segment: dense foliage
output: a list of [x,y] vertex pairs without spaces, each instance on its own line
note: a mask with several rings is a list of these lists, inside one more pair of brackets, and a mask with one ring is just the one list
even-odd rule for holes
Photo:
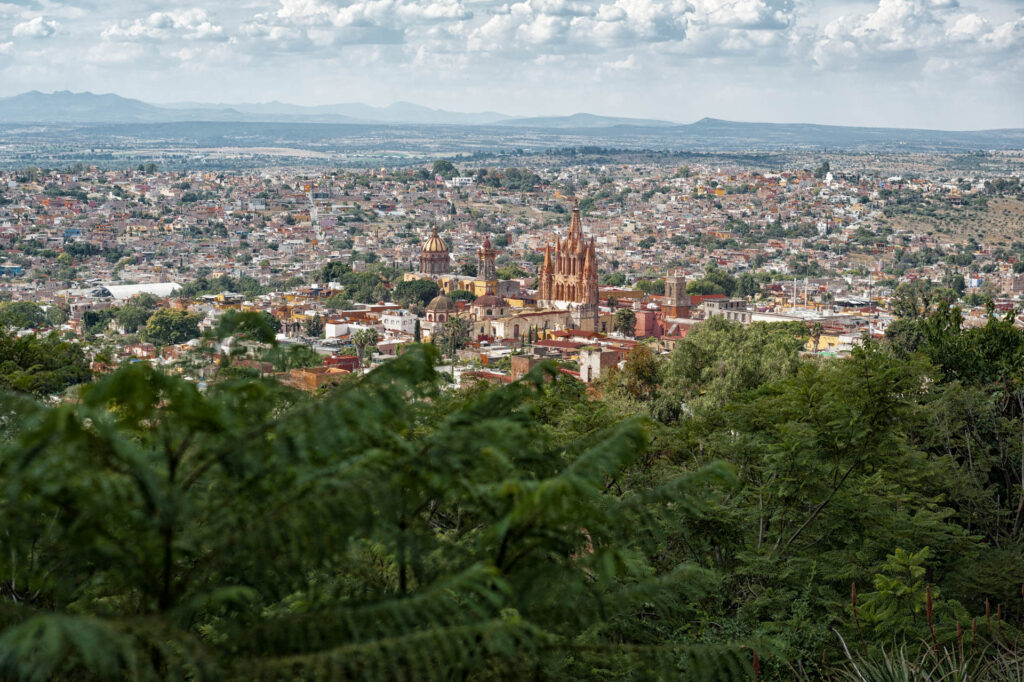
[[[686,531],[684,558],[724,575],[722,601],[712,610],[732,635],[771,639],[784,656],[767,662],[768,673],[783,658],[812,678],[828,676],[827,662],[843,657],[840,636],[870,660],[883,658],[901,647],[958,650],[968,632],[989,655],[1020,661],[1015,643],[1022,619],[1024,479],[1024,333],[1009,319],[992,318],[983,328],[963,329],[959,310],[942,308],[915,322],[906,335],[918,340],[912,347],[872,343],[841,360],[803,360],[797,356],[807,329],[759,324],[743,327],[713,318],[690,333],[667,361],[653,368],[625,369],[605,383],[605,401],[621,414],[645,414],[657,419],[656,452],[688,468],[725,460],[738,470],[738,485],[714,523]],[[850,598],[859,589],[859,612]]]
[[557,679],[660,668],[731,680],[749,673],[752,657],[743,647],[663,641],[662,623],[697,618],[696,600],[715,585],[710,572],[658,555],[666,528],[700,518],[731,475],[725,467],[663,471],[659,485],[628,485],[630,477],[652,478],[657,465],[645,456],[643,424],[631,419],[568,441],[546,427],[553,404],[580,394],[566,379],[545,383],[540,375],[498,390],[439,395],[429,348],[420,348],[320,400],[301,397],[275,384],[253,381],[218,383],[204,396],[193,385],[138,365],[127,367],[83,391],[80,403],[46,408],[10,397],[6,403],[8,436],[0,460],[5,497],[0,510],[5,543],[0,672],[5,678],[254,679],[535,677]]
[[42,325],[46,320],[45,312],[39,306],[30,302],[5,302],[0,304],[0,328],[12,329],[16,330],[30,328]]
[[199,324],[202,319],[201,315],[184,310],[168,308],[162,308],[151,314],[148,318],[142,334],[145,340],[159,346],[182,343],[194,339],[199,336]]
[[60,393],[70,386],[89,381],[91,377],[88,361],[79,345],[61,341],[56,333],[41,337],[31,335],[16,337],[0,332],[0,389],[31,394],[43,397]]
[[1024,564],[1024,334],[1009,317],[965,330],[958,310],[940,306],[903,322],[899,338],[867,344],[845,359],[803,358],[804,325],[737,325],[716,317],[694,328],[666,358],[639,344],[620,369],[589,388],[542,365],[518,383],[444,390],[435,348],[423,345],[314,399],[262,380],[217,381],[206,391],[136,364],[81,390],[79,402],[47,407],[13,395],[5,400],[0,458],[0,533],[8,550],[0,558],[0,677],[15,679],[753,679],[1021,679]]

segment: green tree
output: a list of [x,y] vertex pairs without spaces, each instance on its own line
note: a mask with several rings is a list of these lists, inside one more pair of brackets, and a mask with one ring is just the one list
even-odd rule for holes
[[281,327],[280,321],[271,314],[261,311],[240,311],[231,309],[222,314],[217,325],[210,335],[220,343],[230,341],[227,354],[221,361],[226,365],[230,365],[232,360],[236,357],[247,355],[257,355],[265,349],[277,345],[276,336],[280,331]]
[[[61,341],[55,332],[45,336],[27,335],[19,338],[0,331],[0,389],[31,394],[42,397],[56,395],[70,386],[89,381],[91,377],[89,364],[80,345]],[[0,425],[0,434],[6,427]]]
[[129,303],[116,310],[116,319],[126,333],[132,334],[137,332],[141,328],[145,326],[149,318],[153,314],[151,310],[133,303]]
[[629,308],[621,308],[615,312],[613,320],[613,326],[614,330],[627,337],[631,337],[635,334],[636,320],[636,316],[633,310]]
[[506,266],[500,267],[496,269],[496,275],[501,280],[506,280],[517,279],[527,277],[529,273],[524,270],[517,264],[512,264]]
[[932,305],[939,300],[932,283],[926,279],[919,279],[909,282],[904,282],[899,284],[890,300],[889,307],[893,314],[901,318],[914,319],[927,315],[932,309]]
[[624,389],[636,400],[648,401],[654,398],[658,391],[661,383],[661,367],[652,351],[646,345],[640,344],[629,351],[625,359],[621,373],[616,379],[621,381]]
[[365,355],[369,351],[369,358],[372,358],[372,354],[379,340],[378,331],[372,327],[368,327],[357,331],[352,336],[352,343],[356,348],[361,364]]
[[332,310],[344,310],[352,307],[352,301],[342,294],[335,294],[324,300],[325,307]]
[[966,288],[966,283],[962,274],[956,273],[948,273],[944,279],[944,284],[955,293],[958,298],[964,295]]
[[70,317],[69,309],[65,306],[57,305],[50,305],[45,312],[46,319],[46,323],[53,327],[58,327],[66,323]]
[[[729,461],[745,472],[734,510],[745,519],[735,530],[745,534],[744,546],[752,555],[737,554],[728,572],[737,571],[754,580],[745,612],[758,614],[756,627],[760,632],[780,632],[786,645],[808,652],[828,645],[828,623],[841,627],[849,641],[857,637],[854,621],[845,610],[827,611],[829,603],[841,605],[853,582],[862,586],[883,570],[896,538],[912,538],[915,548],[942,545],[945,556],[934,563],[934,570],[948,575],[952,565],[968,557],[975,563],[985,554],[982,544],[956,517],[956,508],[968,501],[970,494],[953,503],[942,491],[953,491],[963,473],[949,457],[929,457],[921,449],[921,440],[908,437],[907,428],[937,410],[930,394],[934,381],[929,365],[919,355],[902,359],[874,346],[855,350],[848,360],[803,363],[791,377],[763,385],[734,402],[713,434],[698,437],[708,458],[730,452]],[[797,595],[805,594],[808,607],[820,609],[816,628],[793,628],[800,617]]]
[[477,297],[473,292],[462,289],[458,289],[446,295],[446,296],[453,301],[474,301]]
[[693,280],[687,283],[687,293],[697,295],[723,294],[727,296],[732,296],[736,289],[737,284],[736,279],[727,272],[712,264],[708,266],[702,278]]
[[620,286],[625,284],[625,275],[620,272],[615,272],[611,273],[606,273],[600,276],[599,280],[601,285],[606,286]]
[[414,343],[421,343],[422,339],[422,336],[420,320],[417,318],[415,322],[413,337]]
[[159,300],[155,295],[148,293],[141,293],[131,297],[128,303],[142,308],[147,310],[154,311],[159,307]]
[[322,338],[325,330],[325,325],[322,317],[317,313],[311,318],[309,318],[305,321],[304,328],[306,335],[314,338]]
[[747,298],[756,296],[760,291],[760,285],[754,275],[749,272],[744,272],[739,277],[737,281],[737,287],[736,292],[739,296]]
[[958,622],[968,627],[969,615],[959,602],[940,599],[940,590],[926,584],[927,562],[933,556],[929,547],[925,546],[915,553],[898,548],[889,555],[872,578],[873,591],[866,592],[860,597],[859,613],[864,625],[871,630],[872,639],[884,641],[931,641],[931,627],[938,626],[944,630],[944,639],[949,637]]
[[662,278],[653,280],[645,279],[636,282],[635,287],[641,291],[649,295],[660,295],[664,293],[665,289],[665,280]]
[[110,322],[114,319],[118,311],[116,308],[85,310],[82,315],[82,325],[87,336],[94,336],[99,335],[105,332],[109,326]]
[[345,275],[351,272],[351,268],[346,264],[340,261],[330,261],[321,267],[318,277],[318,281],[323,282],[342,282]]
[[682,414],[696,411],[703,415],[706,411],[717,412],[742,392],[755,389],[766,383],[794,375],[800,366],[799,352],[808,337],[808,329],[801,323],[756,323],[746,326],[731,322],[720,317],[712,317],[695,328],[675,346],[664,371],[664,385],[654,410],[663,421],[671,422]]
[[407,307],[415,305],[424,306],[428,303],[440,293],[440,287],[434,282],[430,280],[422,279],[420,280],[402,281],[397,283],[394,288],[393,295],[394,300],[403,306]]
[[453,372],[456,359],[456,352],[467,345],[471,339],[471,334],[473,326],[471,321],[460,317],[449,317],[435,333],[432,341],[443,353],[448,355],[451,361]]
[[810,333],[810,337],[813,342],[813,352],[818,353],[819,347],[820,339],[824,331],[824,327],[820,321],[815,321],[811,327]]
[[263,361],[271,363],[276,371],[282,372],[297,368],[322,366],[323,358],[314,350],[308,346],[296,343],[284,344],[273,343],[266,351],[262,357]]
[[909,318],[898,318],[890,323],[885,330],[885,340],[895,352],[904,354],[911,353],[917,350],[923,340],[923,336],[918,320]]
[[199,323],[203,317],[199,315],[183,310],[166,308],[155,311],[149,318],[142,333],[144,339],[158,346],[162,346],[181,343],[199,337]]
[[31,302],[8,302],[0,303],[0,327],[10,330],[15,330],[31,328],[41,326],[46,323],[46,316],[41,307]]
[[707,498],[732,478],[721,466],[677,474],[643,495],[620,495],[607,485],[643,463],[646,437],[641,424],[631,421],[604,428],[568,447],[551,445],[534,417],[564,381],[542,381],[541,371],[511,386],[443,396],[427,347],[417,348],[314,401],[268,381],[242,380],[215,384],[205,392],[139,362],[83,391],[80,402],[50,407],[22,403],[23,420],[0,446],[0,487],[4,492],[3,619],[0,623],[0,673],[11,679],[247,680],[252,679],[516,679],[527,669],[557,679],[636,675],[697,679],[748,679],[753,675],[749,649],[682,638],[658,641],[656,622],[701,620],[695,604],[715,589],[711,573],[693,563],[666,563],[645,540],[661,520],[678,524],[710,511]]
[[447,180],[457,175],[459,170],[449,161],[444,159],[439,159],[433,162],[432,170],[434,175],[440,175],[443,179]]

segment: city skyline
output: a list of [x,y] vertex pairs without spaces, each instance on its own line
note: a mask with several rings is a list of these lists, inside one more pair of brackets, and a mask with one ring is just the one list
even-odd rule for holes
[[1024,127],[1024,14],[1008,0],[961,3],[954,0],[889,0],[827,3],[804,0],[626,0],[605,1],[531,0],[504,4],[466,0],[363,0],[345,4],[324,0],[257,0],[232,8],[201,1],[116,3],[33,1],[0,3],[0,97],[35,89],[111,92],[156,103],[195,101],[218,103],[278,101],[307,105],[361,102],[381,106],[400,100],[454,111],[496,110],[513,116],[564,115],[579,112],[691,122],[706,116],[736,120],[954,129]]

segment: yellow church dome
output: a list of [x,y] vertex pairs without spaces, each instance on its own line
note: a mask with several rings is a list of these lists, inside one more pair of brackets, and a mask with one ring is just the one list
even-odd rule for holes
[[438,235],[436,226],[434,226],[431,237],[428,240],[422,247],[422,253],[443,253],[447,254],[449,250],[445,242]]

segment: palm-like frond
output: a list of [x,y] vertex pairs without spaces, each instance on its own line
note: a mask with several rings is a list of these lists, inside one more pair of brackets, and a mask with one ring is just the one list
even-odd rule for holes
[[568,449],[555,448],[534,419],[533,404],[545,395],[540,377],[454,401],[439,394],[430,351],[420,347],[318,401],[266,381],[215,384],[205,396],[185,382],[142,367],[125,368],[82,392],[81,404],[33,409],[0,448],[0,518],[12,552],[0,559],[0,574],[13,576],[0,613],[0,669],[8,678],[30,680],[67,676],[92,678],[291,679],[426,679],[522,677],[525,664],[535,671],[575,670],[574,657],[630,675],[719,673],[729,680],[749,674],[749,651],[694,642],[659,641],[651,627],[631,639],[621,624],[683,613],[715,583],[709,572],[688,566],[656,567],[648,552],[669,518],[706,513],[706,494],[730,475],[715,466],[648,491],[618,492],[613,483],[642,457],[647,439],[643,422],[625,421]]

